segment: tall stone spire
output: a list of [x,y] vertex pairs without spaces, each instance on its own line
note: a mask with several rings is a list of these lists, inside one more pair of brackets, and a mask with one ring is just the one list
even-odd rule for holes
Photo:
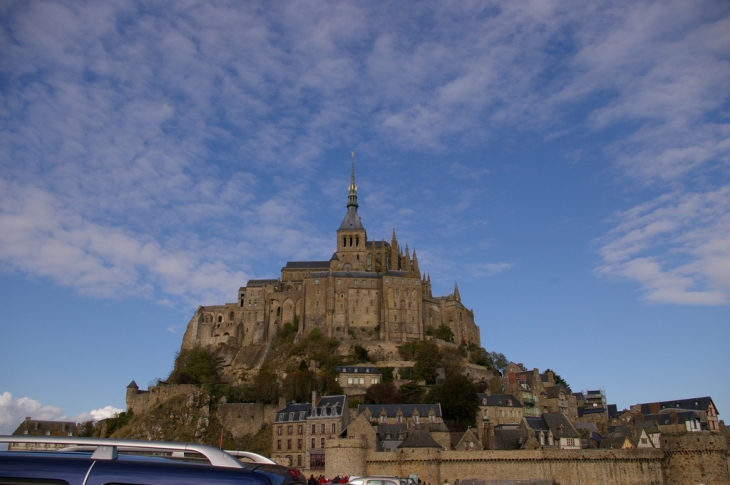
[[354,150],[351,153],[352,157],[351,174],[351,179],[349,187],[349,193],[347,207],[353,206],[357,208],[358,207],[357,198],[357,187],[355,183],[354,158],[355,154]]
[[459,292],[458,285],[459,284],[455,283],[454,293],[454,297],[456,300],[457,301],[461,301]]

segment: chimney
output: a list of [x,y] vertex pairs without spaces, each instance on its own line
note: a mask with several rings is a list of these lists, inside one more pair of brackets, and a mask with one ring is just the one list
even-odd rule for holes
[[312,391],[312,409],[314,409],[319,402],[321,398],[318,394],[316,390],[314,391]]
[[285,408],[286,406],[286,400],[284,396],[280,396],[278,400],[278,409],[281,410]]

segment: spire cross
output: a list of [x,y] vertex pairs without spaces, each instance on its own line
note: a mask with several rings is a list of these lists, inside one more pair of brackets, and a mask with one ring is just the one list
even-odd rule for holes
[[354,160],[355,152],[351,151],[352,158],[351,173],[351,179],[349,189],[348,203],[347,206],[348,208],[352,206],[358,207],[357,200],[357,188],[355,182]]

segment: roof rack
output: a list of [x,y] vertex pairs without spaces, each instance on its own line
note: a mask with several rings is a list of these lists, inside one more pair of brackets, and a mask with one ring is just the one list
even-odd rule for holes
[[241,462],[224,451],[207,445],[188,443],[161,441],[152,441],[121,439],[73,437],[18,435],[0,435],[0,443],[32,443],[63,444],[72,447],[93,447],[97,448],[90,458],[100,460],[113,460],[117,459],[119,449],[126,451],[160,451],[197,453],[204,456],[214,467],[235,468],[246,468]]

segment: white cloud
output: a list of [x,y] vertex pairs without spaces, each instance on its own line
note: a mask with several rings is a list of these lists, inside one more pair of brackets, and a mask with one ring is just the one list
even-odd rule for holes
[[12,434],[24,420],[28,417],[34,420],[49,421],[71,421],[77,423],[91,420],[96,421],[113,417],[124,411],[110,405],[105,407],[81,413],[71,418],[65,415],[61,408],[50,405],[44,405],[38,400],[27,397],[14,398],[11,392],[6,391],[0,394],[0,434]]
[[599,241],[603,264],[597,270],[600,274],[635,281],[641,285],[646,301],[661,303],[690,304],[724,304],[730,301],[730,184],[717,190],[704,193],[688,193],[678,192],[662,196],[616,215],[616,227]]
[[12,393],[5,391],[0,396],[0,434],[12,434],[27,416],[37,420],[68,420],[61,409],[55,406],[42,405],[40,401],[27,397],[13,398]]
[[[325,243],[306,222],[312,213],[296,204],[297,197],[322,176],[317,172],[322,154],[341,143],[367,142],[374,151],[400,147],[417,152],[488,140],[495,126],[556,133],[586,122],[597,134],[630,123],[627,135],[605,145],[620,171],[647,183],[675,185],[708,167],[727,174],[730,130],[719,114],[727,103],[730,78],[728,12],[721,2],[550,2],[444,5],[440,3],[390,4],[388,14],[369,4],[310,2],[305,8],[295,2],[259,8],[194,1],[141,12],[130,2],[89,2],[17,3],[6,11],[9,28],[0,37],[0,73],[9,80],[0,96],[0,231],[0,258],[7,265],[98,296],[130,294],[191,303],[217,302],[256,271],[251,262],[264,253],[279,258],[311,258]],[[659,251],[647,233],[672,231],[662,219],[621,236],[623,246],[604,248],[607,259],[649,245]],[[458,194],[455,211],[469,210],[480,193],[467,189]],[[274,193],[265,176],[276,173],[289,182]],[[722,280],[710,270],[681,266],[688,272]]]
[[125,410],[123,410],[109,405],[99,409],[93,410],[76,415],[73,419],[76,423],[80,423],[88,421],[97,421],[110,418],[115,417]]

